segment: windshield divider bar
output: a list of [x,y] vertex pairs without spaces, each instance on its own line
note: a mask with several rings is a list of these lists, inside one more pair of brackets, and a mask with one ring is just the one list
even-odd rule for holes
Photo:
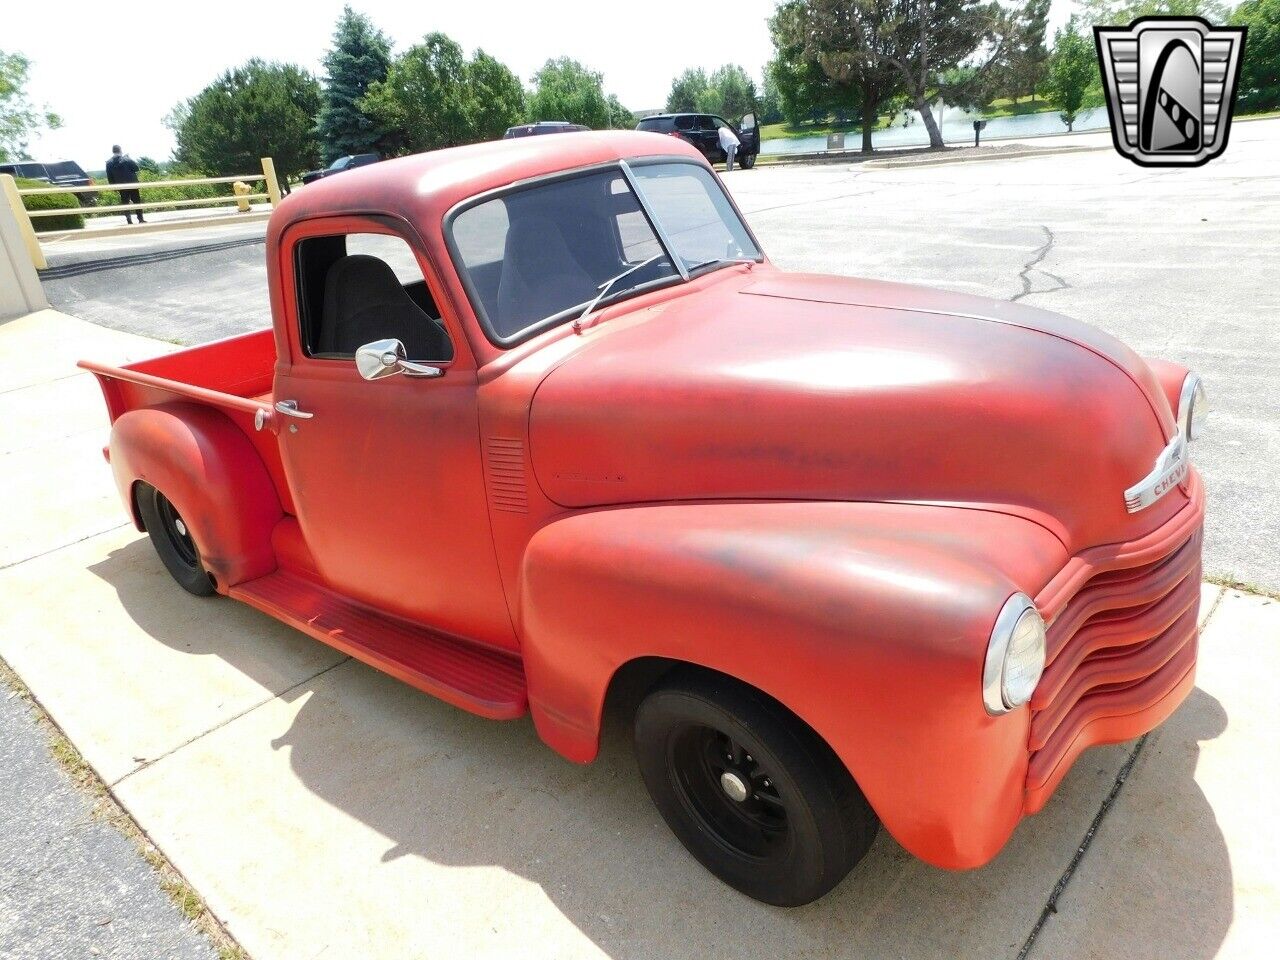
[[654,233],[665,252],[669,261],[686,283],[690,278],[690,273],[683,261],[674,251],[673,245],[663,226],[658,220],[645,195],[626,160],[620,160],[620,166],[624,176],[636,197]]

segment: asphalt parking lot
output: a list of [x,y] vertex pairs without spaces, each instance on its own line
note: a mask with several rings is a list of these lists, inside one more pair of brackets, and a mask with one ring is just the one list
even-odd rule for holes
[[[1112,332],[1141,353],[1182,362],[1204,374],[1214,411],[1206,436],[1192,451],[1207,480],[1211,500],[1206,529],[1206,573],[1273,591],[1280,590],[1280,496],[1276,495],[1280,458],[1280,222],[1280,119],[1236,123],[1226,155],[1197,170],[1140,169],[1110,149],[1038,158],[898,169],[870,169],[857,164],[763,166],[730,174],[725,179],[772,259],[787,269],[863,276],[928,285],[1023,302],[1074,316]],[[188,238],[181,234],[153,235],[137,253],[171,251],[196,243],[235,240],[239,245],[51,280],[45,286],[54,306],[101,325],[179,343],[197,343],[262,326],[269,318],[260,224]],[[127,255],[123,240],[62,243],[49,256],[55,267],[94,257]]]

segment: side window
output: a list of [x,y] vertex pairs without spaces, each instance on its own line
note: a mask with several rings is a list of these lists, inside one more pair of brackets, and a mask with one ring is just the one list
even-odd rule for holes
[[352,360],[357,349],[367,343],[390,338],[402,341],[409,359],[421,362],[444,362],[453,359],[453,348],[409,243],[399,237],[375,232],[303,238],[295,247],[295,278],[302,340],[307,356],[333,360]]
[[696,128],[696,124],[697,118],[694,116],[686,115],[676,117],[674,121],[674,125],[677,130],[690,131]]

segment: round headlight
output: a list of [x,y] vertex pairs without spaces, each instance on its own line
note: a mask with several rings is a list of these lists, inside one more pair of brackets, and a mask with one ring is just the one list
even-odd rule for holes
[[1202,433],[1204,419],[1208,412],[1207,398],[1201,377],[1193,373],[1185,377],[1180,396],[1178,416],[1179,427],[1186,440],[1190,441],[1198,438]]
[[1029,596],[1017,592],[1007,601],[997,617],[988,646],[983,673],[983,700],[989,714],[996,715],[1003,714],[1028,702],[1034,693],[1045,666],[1046,650],[1045,624]]

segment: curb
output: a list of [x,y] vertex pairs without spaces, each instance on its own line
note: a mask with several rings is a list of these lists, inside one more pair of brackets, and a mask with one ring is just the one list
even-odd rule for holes
[[949,157],[945,155],[918,159],[907,158],[897,159],[889,158],[868,160],[863,165],[875,169],[887,169],[913,167],[926,167],[962,163],[985,162],[1014,159],[1022,159],[1074,153],[1091,152],[1114,149],[1110,143],[1093,146],[1069,146],[1038,148],[1014,151],[998,151],[988,155],[972,154],[963,154]]

